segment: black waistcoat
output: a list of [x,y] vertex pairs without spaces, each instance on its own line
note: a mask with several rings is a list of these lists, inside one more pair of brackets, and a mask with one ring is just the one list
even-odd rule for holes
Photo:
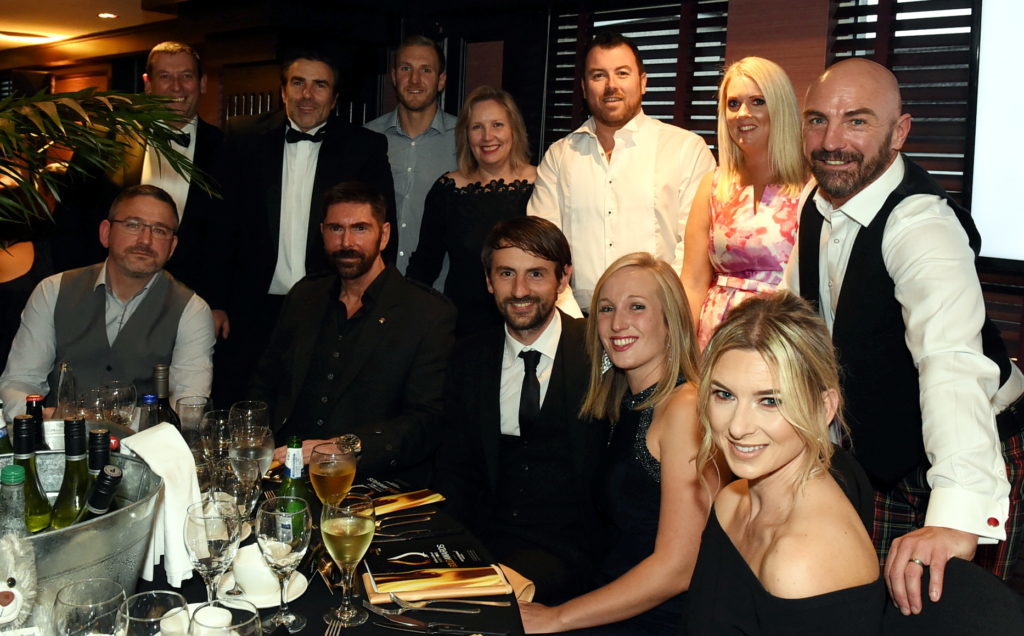
[[[922,434],[918,372],[906,343],[902,308],[895,296],[895,285],[885,267],[881,250],[883,233],[890,214],[903,199],[916,194],[935,195],[945,200],[955,213],[976,256],[980,248],[980,236],[968,211],[951,199],[923,168],[904,158],[905,176],[897,188],[893,190],[869,225],[859,230],[852,248],[837,307],[832,336],[841,368],[845,402],[845,416],[852,435],[853,452],[877,487],[888,488],[916,467],[927,464]],[[823,218],[810,195],[801,213],[799,240],[799,282],[801,294],[817,308],[819,303],[819,244]],[[1000,367],[1000,385],[1009,378],[1010,361],[997,329],[986,316],[982,331],[983,353]]]

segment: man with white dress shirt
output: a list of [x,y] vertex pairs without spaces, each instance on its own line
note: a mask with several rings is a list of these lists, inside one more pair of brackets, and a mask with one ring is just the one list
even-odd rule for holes
[[843,369],[845,412],[853,450],[876,489],[873,536],[894,601],[906,615],[922,608],[920,583],[924,568],[931,567],[929,598],[939,600],[945,563],[952,557],[973,558],[1004,578],[1017,556],[1022,525],[1019,495],[1024,475],[1024,442],[1020,414],[1024,377],[1010,359],[996,329],[988,319],[974,263],[981,239],[968,212],[951,199],[924,170],[900,153],[911,127],[911,116],[903,112],[897,79],[886,68],[862,58],[835,63],[812,84],[806,96],[803,127],[804,151],[818,184],[802,208],[798,246],[786,272],[786,284],[814,303],[831,331]]
[[105,262],[57,274],[40,281],[27,303],[3,373],[0,377],[0,392],[8,419],[25,411],[25,395],[38,393],[46,396],[45,414],[51,414],[56,402],[57,363],[70,362],[80,389],[99,388],[117,379],[134,385],[140,394],[154,392],[153,369],[156,364],[169,364],[172,405],[176,397],[209,395],[212,375],[213,323],[208,304],[162,269],[177,247],[178,210],[169,194],[152,185],[139,185],[128,188],[116,197],[106,218],[99,225],[99,241],[109,251]]
[[600,474],[598,469],[608,433],[608,426],[578,417],[586,393],[589,369],[585,346],[585,321],[568,316],[555,307],[556,297],[565,289],[572,273],[571,254],[566,238],[551,222],[527,215],[497,223],[484,243],[482,258],[489,288],[505,324],[458,342],[449,367],[444,412],[445,431],[437,459],[434,487],[447,496],[446,509],[473,529],[498,561],[534,581],[539,602],[557,603],[597,587],[596,566],[600,561],[602,542],[593,499]]
[[528,206],[528,214],[546,218],[562,229],[572,247],[575,262],[572,290],[580,307],[587,311],[597,279],[614,260],[630,252],[646,251],[682,270],[685,226],[693,198],[702,177],[715,167],[714,159],[703,140],[693,133],[652,118],[642,113],[641,100],[646,90],[647,76],[636,44],[619,34],[603,33],[595,37],[586,53],[582,85],[591,116],[581,127],[555,143],[547,151],[538,169],[535,189]]
[[[396,266],[404,275],[410,258],[418,244],[425,197],[438,177],[457,168],[454,132],[457,117],[442,111],[437,97],[444,90],[446,81],[444,52],[435,41],[423,35],[413,35],[404,39],[395,52],[391,77],[398,103],[396,109],[366,124],[367,129],[386,135],[388,142],[388,155],[395,186],[398,225],[400,229]],[[442,291],[447,271],[447,264],[435,283],[435,288]]]

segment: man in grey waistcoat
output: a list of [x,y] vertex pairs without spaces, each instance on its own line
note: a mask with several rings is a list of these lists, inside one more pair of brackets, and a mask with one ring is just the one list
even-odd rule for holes
[[212,373],[213,323],[210,309],[205,301],[162,269],[177,247],[178,213],[172,196],[156,186],[140,185],[127,188],[114,199],[107,218],[99,224],[99,240],[108,251],[107,259],[101,263],[60,273],[43,280],[34,290],[26,306],[0,381],[0,392],[8,419],[25,411],[25,395],[36,393],[46,396],[44,416],[48,416],[56,405],[56,369],[59,361],[70,361],[80,390],[99,387],[116,380],[134,383],[140,395],[155,391],[152,378],[154,364],[169,364],[171,401],[182,396],[209,395]]

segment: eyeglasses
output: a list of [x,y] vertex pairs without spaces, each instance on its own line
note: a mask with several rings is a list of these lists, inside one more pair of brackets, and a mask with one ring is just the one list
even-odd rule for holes
[[135,219],[129,219],[125,220],[110,220],[110,223],[121,223],[126,232],[133,235],[137,235],[142,233],[144,229],[150,229],[153,239],[165,241],[169,240],[175,235],[176,231],[163,225],[155,224],[147,224]]

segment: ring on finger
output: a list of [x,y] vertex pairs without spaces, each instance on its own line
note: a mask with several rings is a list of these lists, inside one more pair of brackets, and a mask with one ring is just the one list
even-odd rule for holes
[[915,563],[923,568],[925,568],[926,567],[925,563],[921,560],[917,558],[912,558],[907,562],[911,563]]

